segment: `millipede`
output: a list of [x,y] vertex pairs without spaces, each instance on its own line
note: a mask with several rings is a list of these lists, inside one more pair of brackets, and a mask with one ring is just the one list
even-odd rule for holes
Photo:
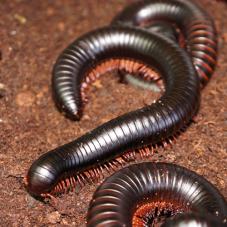
[[[139,29],[126,27],[122,27],[105,27],[88,33],[79,38],[63,51],[58,60],[54,70],[56,75],[53,82],[57,92],[67,104],[61,101],[61,105],[68,109],[70,115],[74,117],[79,114],[77,107],[74,103],[81,99],[81,95],[78,89],[86,76],[92,72],[95,68],[100,67],[99,71],[110,69],[117,66],[117,70],[123,69],[132,73],[141,69],[142,75],[150,75],[150,67],[161,73],[165,86],[165,90],[161,97],[155,102],[140,109],[125,114],[109,121],[67,144],[66,144],[44,154],[32,164],[25,179],[25,183],[29,192],[35,196],[40,196],[51,195],[72,189],[77,184],[98,175],[98,172],[104,168],[112,168],[132,156],[139,150],[140,154],[153,152],[146,147],[149,145],[153,147],[158,144],[169,141],[189,123],[198,110],[200,102],[200,84],[190,57],[177,44],[170,40],[168,40],[157,34],[152,34]],[[119,63],[119,59],[125,59],[126,64]],[[65,88],[65,84],[73,84],[73,87]]]
[[[160,163],[144,162],[146,163],[135,164],[120,170],[108,178],[98,187],[91,200],[87,216],[87,227],[102,227],[106,226],[111,227],[132,227],[159,226],[164,223],[164,227],[191,226],[227,226],[227,203],[219,191],[210,183],[206,179],[192,171],[175,164],[165,163]],[[195,225],[185,225],[191,222]],[[165,223],[169,218],[174,218]],[[211,225],[215,223],[221,225]]]
[[[201,87],[205,86],[213,74],[215,68],[217,56],[217,33],[213,21],[207,12],[201,7],[193,1],[185,0],[142,0],[129,5],[113,19],[112,24],[131,26],[139,26],[143,27],[150,26],[158,21],[160,21],[173,24],[179,32],[179,43],[185,45],[186,49],[189,53],[191,57],[201,82]],[[163,35],[168,35],[168,33],[163,33]]]

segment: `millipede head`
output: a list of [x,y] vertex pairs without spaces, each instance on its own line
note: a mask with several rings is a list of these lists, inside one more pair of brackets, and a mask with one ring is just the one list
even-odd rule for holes
[[49,180],[47,176],[49,173],[45,174],[40,174],[40,172],[35,172],[30,169],[27,175],[24,180],[25,184],[26,187],[29,193],[34,196],[42,197],[41,195],[49,192],[52,187],[52,183],[50,178]]
[[55,167],[54,163],[58,160],[58,156],[53,155],[49,155],[53,152],[48,152],[35,161],[30,168],[25,178],[24,177],[24,182],[27,189],[30,194],[36,197],[42,197],[43,194],[48,194],[54,187],[55,186],[59,176],[59,172],[57,172],[61,169]]

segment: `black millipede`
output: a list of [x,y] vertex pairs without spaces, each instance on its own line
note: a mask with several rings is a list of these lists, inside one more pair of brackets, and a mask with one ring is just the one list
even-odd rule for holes
[[127,7],[114,18],[112,24],[132,26],[150,26],[158,21],[161,21],[171,23],[178,28],[185,39],[186,50],[190,53],[193,62],[199,76],[202,87],[206,85],[208,81],[211,77],[215,68],[217,56],[217,33],[213,21],[207,12],[201,7],[191,0],[143,0],[132,4]]
[[[203,177],[183,167],[174,164],[166,163],[157,163],[147,162],[129,166],[115,173],[104,181],[98,188],[94,194],[90,204],[87,216],[87,227],[102,227],[106,226],[111,227],[137,227],[158,226],[170,218],[182,213],[196,213],[194,218],[196,218],[198,223],[204,223],[200,220],[195,217],[200,213],[207,217],[206,222],[210,222],[211,217],[218,218],[217,223],[221,223],[226,227],[227,215],[227,204],[224,198],[218,190]],[[172,222],[181,222],[181,218],[177,218],[168,224],[164,224],[165,227],[175,226]],[[184,217],[184,221],[193,217]],[[202,225],[192,225],[197,227]]]
[[[60,80],[64,84],[73,81],[76,88],[87,74],[88,70],[106,62],[110,59],[111,62],[119,58],[133,60],[141,62],[148,67],[154,67],[161,72],[165,85],[165,92],[156,102],[137,110],[125,114],[107,122],[88,133],[71,142],[46,153],[36,160],[30,168],[25,179],[28,191],[32,194],[38,196],[48,194],[54,194],[74,186],[78,182],[95,175],[98,168],[107,167],[116,164],[116,158],[133,149],[139,149],[149,144],[153,146],[159,143],[166,141],[180,131],[192,118],[196,113],[199,107],[200,99],[200,89],[199,80],[193,65],[188,55],[175,43],[156,34],[150,34],[144,31],[133,28],[105,27],[86,34],[71,44],[63,53],[60,57],[55,69],[60,79],[55,78],[59,85]],[[74,89],[67,91],[67,96],[63,98],[69,102],[70,115],[78,114],[75,105],[71,106],[75,100],[80,99],[80,93],[74,94]]]

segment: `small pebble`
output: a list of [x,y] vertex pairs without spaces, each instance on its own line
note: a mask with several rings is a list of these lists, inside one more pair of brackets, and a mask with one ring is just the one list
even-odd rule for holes
[[46,218],[48,223],[55,224],[60,222],[61,216],[59,212],[57,211],[47,214]]
[[225,189],[225,182],[222,178],[221,180],[220,178],[219,183],[223,189],[224,187]]
[[32,106],[32,105],[35,101],[35,95],[30,91],[26,91],[19,93],[16,97],[16,104],[19,106],[25,107],[29,107]]
[[27,21],[26,17],[23,16],[19,14],[15,14],[14,17],[20,24],[25,24]]
[[86,114],[83,116],[84,121],[85,120],[90,120],[90,116]]
[[12,30],[11,32],[10,30],[10,35],[14,36],[18,33],[17,32],[16,30]]
[[50,7],[48,7],[46,12],[48,16],[53,16],[55,11],[54,12],[54,8]]
[[65,23],[63,22],[59,22],[57,26],[59,30],[59,31],[63,32],[65,29]]
[[67,220],[66,219],[62,219],[61,224],[68,226],[70,226]]

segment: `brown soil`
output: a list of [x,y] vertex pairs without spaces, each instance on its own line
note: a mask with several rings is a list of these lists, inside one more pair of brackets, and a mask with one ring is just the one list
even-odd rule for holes
[[[0,226],[84,226],[88,204],[97,185],[86,185],[79,193],[70,193],[58,198],[54,207],[34,199],[28,194],[21,183],[21,179],[33,161],[45,152],[78,137],[91,129],[112,118],[130,110],[135,109],[149,103],[157,97],[149,91],[138,89],[128,85],[118,83],[115,76],[109,75],[102,79],[93,86],[88,94],[90,98],[80,122],[72,122],[67,119],[56,110],[51,95],[51,73],[54,62],[59,54],[69,43],[82,34],[92,29],[108,24],[113,16],[128,3],[133,2],[129,0],[60,0],[56,1],[2,0],[0,6],[0,48],[1,52],[0,69],[0,97],[0,125]],[[184,133],[180,136],[174,146],[165,150],[161,149],[149,160],[172,162],[182,165],[195,171],[205,177],[220,189],[227,199],[227,129],[227,79],[226,75],[227,67],[227,5],[224,1],[206,0],[201,0],[202,5],[213,15],[219,34],[219,43],[220,49],[218,67],[208,86],[202,92],[202,98],[201,107],[195,123]]]

